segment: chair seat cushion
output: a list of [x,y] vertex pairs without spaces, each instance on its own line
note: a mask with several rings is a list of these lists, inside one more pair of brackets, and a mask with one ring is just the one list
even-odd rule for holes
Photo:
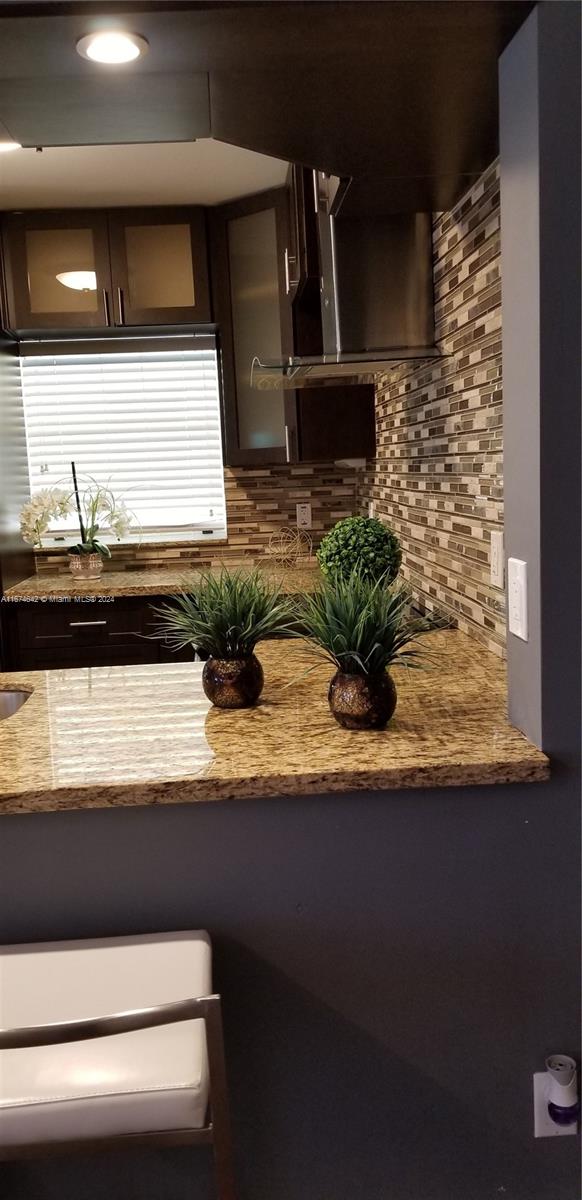
[[[176,1129],[197,1129],[205,1125],[209,1086],[205,1028],[203,1019],[73,1043],[0,1052],[0,1147],[93,1138]],[[0,948],[0,1026],[10,1028],[108,1015],[211,993],[211,950],[209,936],[201,930],[149,935],[11,946]]]

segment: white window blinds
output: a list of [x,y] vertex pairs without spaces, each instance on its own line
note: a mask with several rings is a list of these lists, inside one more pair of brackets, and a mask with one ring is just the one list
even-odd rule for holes
[[215,536],[225,535],[226,521],[220,421],[217,353],[213,344],[206,340],[206,348],[180,349],[140,350],[69,354],[22,354],[21,367],[31,492],[56,485],[70,486],[70,460],[76,461],[78,474],[107,485],[134,512],[145,534],[170,531],[187,536],[211,529]]

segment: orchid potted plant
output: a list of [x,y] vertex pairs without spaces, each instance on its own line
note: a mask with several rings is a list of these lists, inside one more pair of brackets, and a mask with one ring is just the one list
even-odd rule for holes
[[34,547],[43,548],[42,539],[54,521],[68,516],[75,512],[79,523],[80,540],[68,548],[70,571],[76,578],[94,579],[101,574],[104,559],[112,556],[107,544],[102,540],[103,534],[112,533],[118,541],[127,534],[135,519],[123,500],[117,499],[109,487],[90,478],[86,486],[79,487],[74,463],[72,463],[73,488],[70,492],[60,487],[39,490],[23,507],[20,516],[20,528],[23,539]]

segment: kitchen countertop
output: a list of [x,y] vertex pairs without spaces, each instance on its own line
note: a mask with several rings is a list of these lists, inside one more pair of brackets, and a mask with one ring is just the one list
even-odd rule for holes
[[[32,576],[6,590],[5,599],[11,601],[33,601],[67,599],[86,596],[98,598],[103,596],[126,597],[175,594],[182,591],[184,580],[198,578],[203,570],[182,565],[168,569],[153,569],[114,571],[104,571],[99,578],[81,583],[70,575],[43,573]],[[315,559],[305,561],[293,566],[281,566],[266,557],[255,560],[227,561],[224,565],[230,570],[241,568],[252,570],[255,566],[259,566],[264,575],[280,585],[283,591],[289,594],[312,590],[319,576],[319,566]]]
[[202,663],[189,662],[75,669],[0,675],[0,690],[21,689],[32,693],[20,710],[0,723],[0,813],[27,813],[130,805],[134,806],[354,791],[540,781],[549,778],[549,760],[506,721],[504,666],[499,660],[456,629],[426,635],[437,664],[427,671],[395,671],[399,697],[396,713],[384,732],[352,732],[340,728],[329,712],[326,695],[333,668],[320,661],[308,676],[304,642],[270,641],[257,650],[265,671],[265,685],[260,704],[252,710],[222,711],[210,707],[201,688]]

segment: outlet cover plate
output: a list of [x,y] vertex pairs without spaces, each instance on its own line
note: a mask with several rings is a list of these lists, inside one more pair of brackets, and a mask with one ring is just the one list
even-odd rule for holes
[[311,529],[312,525],[312,518],[311,503],[296,503],[296,523],[298,528]]

